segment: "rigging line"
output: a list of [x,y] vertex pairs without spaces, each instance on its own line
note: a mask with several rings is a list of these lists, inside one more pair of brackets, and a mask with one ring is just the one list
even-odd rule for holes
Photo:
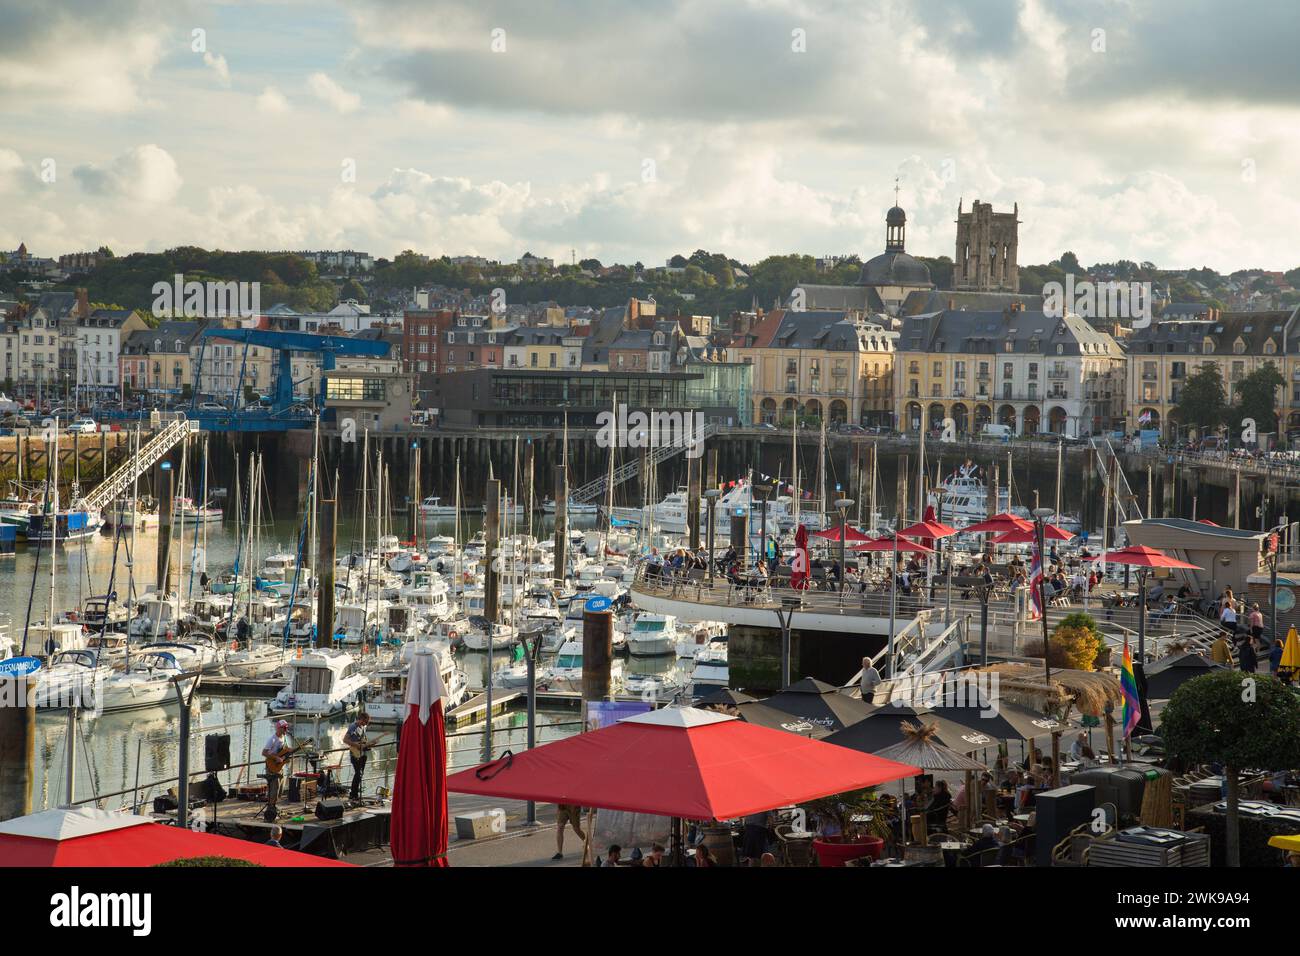
[[[29,630],[36,586],[39,575],[40,559],[44,536],[38,536],[33,570],[33,574],[24,628],[22,647],[22,655],[26,657]],[[42,514],[48,513],[51,473],[47,462],[46,486],[41,508]],[[47,630],[52,640],[53,621],[48,621]],[[55,561],[55,556],[51,555],[51,560]],[[30,515],[28,526],[30,531]],[[57,514],[53,519],[57,521]],[[50,450],[47,446],[47,455]]]

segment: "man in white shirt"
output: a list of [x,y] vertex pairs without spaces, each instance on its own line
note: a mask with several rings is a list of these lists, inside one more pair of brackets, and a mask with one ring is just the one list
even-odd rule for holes
[[871,704],[876,689],[883,680],[879,672],[873,665],[869,657],[863,657],[862,662],[862,674],[860,680],[861,696],[862,702]]
[[287,738],[289,727],[288,721],[279,720],[276,724],[272,735],[267,741],[262,751],[262,755],[266,761],[267,797],[268,811],[273,811],[277,805],[281,779],[279,769],[273,769],[270,761],[277,758],[290,747]]

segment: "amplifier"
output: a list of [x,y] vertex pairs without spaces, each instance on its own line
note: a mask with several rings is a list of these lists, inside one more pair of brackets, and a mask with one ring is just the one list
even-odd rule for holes
[[341,799],[333,798],[329,798],[318,801],[315,808],[315,814],[318,819],[325,820],[336,820],[342,818],[344,810],[344,803]]

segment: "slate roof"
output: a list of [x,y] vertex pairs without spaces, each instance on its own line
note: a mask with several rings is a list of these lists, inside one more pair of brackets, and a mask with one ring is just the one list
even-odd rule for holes
[[[1153,321],[1148,327],[1134,331],[1128,342],[1129,355],[1156,354],[1201,354],[1232,355],[1237,339],[1243,340],[1246,355],[1265,355],[1265,344],[1271,337],[1278,355],[1283,352],[1284,336],[1288,337],[1286,352],[1292,354],[1300,353],[1300,346],[1292,320],[1295,313],[1291,310],[1222,313],[1214,320]],[[1213,343],[1213,353],[1204,352],[1204,343],[1207,338]]]
[[1122,351],[1110,336],[1093,328],[1086,320],[1070,314],[1063,318],[1048,317],[1041,310],[973,311],[947,309],[927,315],[909,316],[904,319],[898,346],[900,351],[945,353],[1028,354],[1048,356],[1084,354],[1085,343],[1093,348],[1091,354],[1123,355]]

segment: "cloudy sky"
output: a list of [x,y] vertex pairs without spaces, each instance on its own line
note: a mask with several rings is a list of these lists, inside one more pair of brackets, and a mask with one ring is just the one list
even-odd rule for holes
[[1300,34],[1300,5],[1292,0],[675,0],[336,0],[188,3],[182,0],[0,0],[0,247],[51,255],[108,244],[118,253],[187,244],[227,248],[359,248],[384,257],[404,249],[515,260],[522,252],[652,264],[701,247],[751,261],[780,252],[876,254],[897,176],[909,218],[909,252],[952,255],[958,200],[1020,205],[1022,262],[1046,261],[1071,248],[1086,263],[1124,257],[1165,266],[1290,269],[1300,263],[1300,94],[1293,47]]

